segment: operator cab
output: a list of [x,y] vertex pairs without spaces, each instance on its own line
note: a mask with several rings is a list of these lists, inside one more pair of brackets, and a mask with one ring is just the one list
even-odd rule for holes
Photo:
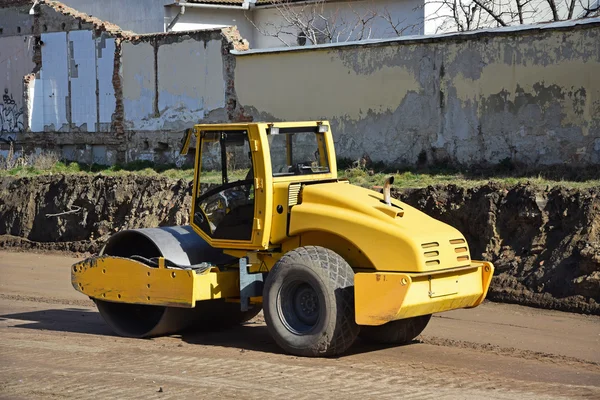
[[279,123],[275,124],[260,123],[216,125],[197,125],[188,132],[182,153],[187,153],[193,132],[197,139],[192,226],[209,244],[226,248],[266,248],[268,244],[274,183],[281,182],[312,181],[335,178],[335,157],[331,156],[333,147],[328,124],[311,122],[304,124]]

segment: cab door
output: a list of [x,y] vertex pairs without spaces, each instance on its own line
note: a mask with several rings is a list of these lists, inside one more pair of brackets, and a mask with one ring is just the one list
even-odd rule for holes
[[192,203],[192,225],[196,232],[212,246],[218,248],[243,249],[267,249],[269,236],[265,232],[265,210],[269,209],[267,204],[271,197],[265,189],[265,156],[261,149],[261,141],[259,129],[256,125],[230,124],[228,125],[198,125],[193,129],[197,137],[195,174]]

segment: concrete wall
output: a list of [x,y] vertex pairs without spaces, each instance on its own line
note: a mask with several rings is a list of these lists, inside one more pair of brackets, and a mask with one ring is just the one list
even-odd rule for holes
[[0,38],[0,144],[15,140],[18,133],[23,131],[25,126],[25,115],[24,84],[23,77],[32,72],[35,66],[33,59],[35,40],[33,34],[33,17],[28,14],[31,5],[0,9],[0,27],[2,31]]
[[24,115],[23,76],[32,72],[35,65],[32,60],[34,40],[33,36],[9,36],[11,37],[0,37],[0,92],[2,96],[0,99],[0,141],[8,141],[16,139],[16,133],[24,131]]
[[35,78],[28,86],[28,127],[31,132],[87,132],[108,131],[115,106],[114,91],[112,87],[112,76],[114,60],[115,39],[102,35],[95,37],[93,32],[89,30],[41,33],[41,67]]
[[507,158],[527,165],[600,164],[600,18],[568,23],[428,37],[409,37],[389,40],[277,50],[231,51],[248,49],[239,35],[232,29],[133,36],[83,14],[42,3],[32,21],[26,6],[0,15],[0,25],[8,27],[0,37],[0,77],[2,129],[0,133],[0,155],[8,151],[8,142],[13,140],[18,148],[56,150],[69,160],[104,163],[125,162],[142,159],[158,162],[183,162],[177,155],[184,129],[198,122],[273,120],[326,119],[332,121],[338,156],[356,159],[367,154],[374,161],[406,165],[446,162],[465,164],[498,163]]
[[123,125],[125,131],[134,132],[141,138],[143,146],[128,146],[126,161],[141,159],[154,160],[158,151],[164,160],[169,161],[177,160],[179,140],[185,129],[207,118],[228,119],[226,112],[226,85],[220,31],[209,31],[203,34],[204,40],[185,35],[160,37],[147,41],[123,42],[121,49],[122,53],[120,75],[122,86],[122,100],[124,108]]
[[172,4],[174,0],[69,0],[62,0],[63,3],[79,11],[93,16],[103,20],[109,21],[119,26],[123,29],[139,33],[155,33],[164,31],[164,6],[167,4]]
[[329,119],[332,123],[338,156],[357,159],[367,153],[372,160],[394,164],[413,165],[418,162],[436,163],[449,161],[462,164],[497,163],[507,158],[527,165],[543,165],[569,163],[600,164],[600,19],[593,19],[585,25],[559,24],[519,31],[501,30],[443,37],[399,40],[362,45],[333,46],[279,52],[259,51],[236,54],[235,86],[239,101],[257,120]]
[[121,31],[115,26],[55,3],[36,5],[34,20],[29,13],[31,6],[2,9],[10,12],[0,14],[0,26],[8,27],[0,36],[0,89],[3,93],[0,103],[0,156],[8,154],[11,141],[15,148],[38,153],[41,149],[57,151],[69,160],[107,164],[137,160],[164,162],[181,161],[177,155],[184,130],[201,120],[226,121],[235,117],[238,108],[233,85],[233,57],[228,54],[229,48],[243,43],[235,31],[218,30],[137,35]]

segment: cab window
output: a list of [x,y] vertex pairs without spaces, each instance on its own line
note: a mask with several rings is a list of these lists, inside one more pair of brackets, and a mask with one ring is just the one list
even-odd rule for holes
[[267,130],[273,175],[274,177],[326,173],[330,172],[324,133],[319,133],[317,128],[313,127],[301,127],[299,128],[271,128]]
[[196,197],[194,212],[194,224],[214,239],[239,240],[251,240],[254,216],[254,182],[252,156],[246,131],[229,131],[225,132],[201,132],[201,153],[199,159],[199,182],[197,186],[199,192]]

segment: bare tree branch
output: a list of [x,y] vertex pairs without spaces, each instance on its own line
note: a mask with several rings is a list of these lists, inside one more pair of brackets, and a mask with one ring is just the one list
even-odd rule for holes
[[524,24],[523,12],[523,8],[524,4],[520,1],[522,0],[515,0],[518,13],[519,21],[520,24]]
[[[472,1],[484,10],[495,20],[502,26],[507,26],[507,25],[501,17],[502,13],[495,13],[489,8],[485,5],[483,3],[481,0],[474,0]],[[552,0],[547,0],[550,1],[554,1]]]
[[568,5],[568,12],[567,19],[571,19],[573,16],[573,14],[575,6],[576,1],[574,0],[570,0],[570,2]]
[[373,0],[370,8],[362,3],[355,8],[351,2],[331,3],[326,0],[317,0],[313,2],[303,2],[299,3],[288,0],[275,0],[273,6],[277,12],[278,18],[262,23],[255,23],[251,16],[247,14],[246,17],[258,32],[264,36],[276,38],[287,46],[292,46],[299,36],[306,38],[306,43],[312,44],[342,42],[354,40],[364,40],[372,38],[375,33],[374,27],[381,29],[384,20],[388,35],[401,35],[408,30],[417,28],[417,23],[407,24],[405,19],[394,18],[387,8],[376,7],[377,3]]
[[560,20],[559,18],[555,0],[546,0],[552,12],[553,18],[554,21],[558,21]]
[[[425,9],[428,13],[416,23],[409,23],[406,14],[399,16],[386,7],[379,6],[374,0],[369,8],[364,6],[366,0],[359,3],[347,2],[330,2],[326,0],[316,0],[312,2],[294,2],[290,0],[274,0],[273,6],[279,17],[259,24],[247,17],[260,34],[278,39],[282,43],[287,46],[309,44],[330,43],[369,39],[373,37],[388,37],[393,34],[399,36],[409,32],[423,32],[425,24],[434,24],[436,32],[465,31],[491,27],[543,22],[595,16],[600,15],[600,3],[596,0],[427,0],[428,9],[423,4],[416,9]],[[386,25],[385,32],[381,32],[382,25]]]

